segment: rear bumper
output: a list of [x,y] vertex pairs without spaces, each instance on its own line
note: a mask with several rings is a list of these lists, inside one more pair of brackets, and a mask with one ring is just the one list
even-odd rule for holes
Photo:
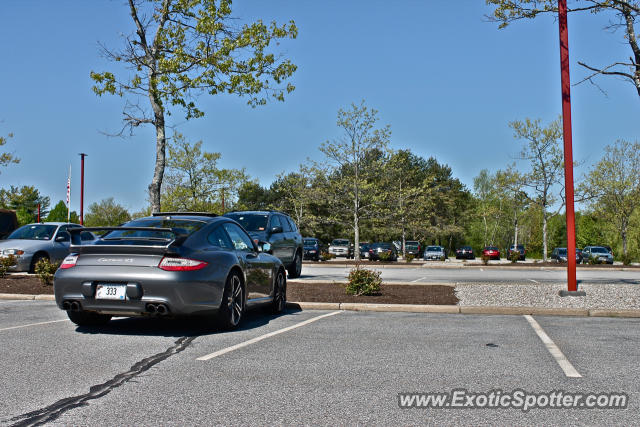
[[[141,316],[149,314],[147,304],[165,304],[168,308],[168,314],[177,316],[216,313],[221,304],[227,272],[220,269],[207,269],[190,272],[180,272],[164,271],[154,267],[120,267],[112,272],[105,272],[105,268],[90,266],[79,266],[65,270],[58,270],[54,278],[54,292],[57,305],[62,309],[63,301],[77,301],[83,310],[122,316]],[[107,300],[94,298],[97,283],[127,284],[127,295],[125,300]]]

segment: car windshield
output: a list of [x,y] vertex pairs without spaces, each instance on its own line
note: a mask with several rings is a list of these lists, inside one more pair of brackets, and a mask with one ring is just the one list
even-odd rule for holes
[[[189,235],[202,227],[205,223],[201,221],[173,219],[169,220],[162,218],[154,218],[152,219],[143,219],[131,221],[123,225],[126,227],[141,227],[164,228],[170,228],[175,232],[182,235]],[[174,233],[148,230],[113,230],[102,236],[103,240],[133,238],[144,238],[175,239]]]
[[[524,246],[522,245],[517,245],[517,249],[520,250],[523,250],[524,248]],[[515,244],[514,246],[513,244],[510,249],[513,250],[515,250],[516,248]]]
[[491,246],[484,248],[487,250],[492,250],[496,251],[499,249],[496,247]]
[[426,251],[431,252],[438,252],[442,249],[438,246],[428,246],[426,249]]
[[318,242],[314,239],[304,239],[304,245],[307,246],[315,246],[317,243]]
[[257,214],[235,213],[230,213],[225,215],[239,223],[245,230],[253,232],[266,230],[268,218],[268,214]]
[[349,244],[349,240],[343,239],[336,239],[332,241],[332,245],[337,246],[348,246]]
[[561,248],[563,249],[558,249],[558,254],[561,255],[566,255],[567,253],[567,249],[565,248]]
[[471,250],[473,249],[469,246],[464,246],[459,249],[463,250]]
[[419,243],[415,242],[406,242],[405,244],[405,248],[408,249],[418,249],[419,245]]
[[26,225],[17,229],[9,235],[8,239],[38,240],[50,240],[54,234],[58,226],[54,225],[38,224],[32,224],[30,225]]
[[374,243],[372,246],[372,248],[376,248],[391,249],[391,244],[387,243]]
[[592,248],[591,249],[591,253],[606,254],[610,253],[604,248],[602,247],[594,247]]

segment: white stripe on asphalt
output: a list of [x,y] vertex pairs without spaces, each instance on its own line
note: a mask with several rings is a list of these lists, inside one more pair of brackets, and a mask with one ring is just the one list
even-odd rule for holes
[[528,279],[531,281],[537,284],[539,284],[539,282],[533,279]]
[[325,314],[307,320],[282,329],[262,335],[244,342],[223,349],[207,355],[197,358],[196,360],[204,361],[212,359],[225,354],[250,345],[271,337],[306,325],[326,317],[333,316],[342,312],[343,311],[337,311]]
[[580,378],[582,377],[573,366],[557,346],[545,332],[535,319],[530,315],[524,315],[525,318],[545,345],[547,349],[564,372],[567,377],[576,378]]
[[10,327],[0,329],[0,332],[10,330],[29,327],[34,326],[49,324],[69,321],[69,319],[61,319],[63,320],[48,321],[29,324]]
[[425,279],[427,279],[427,277],[424,277],[417,279],[410,282],[411,283],[415,283]]

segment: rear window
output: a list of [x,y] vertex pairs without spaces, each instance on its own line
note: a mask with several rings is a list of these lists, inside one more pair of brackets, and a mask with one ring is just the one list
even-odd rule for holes
[[558,254],[561,255],[566,255],[567,253],[567,249],[558,249]]
[[305,239],[304,241],[304,245],[307,246],[313,246],[317,244],[317,241],[314,239]]
[[417,242],[406,242],[405,244],[405,248],[408,249],[418,249],[419,245],[419,243]]
[[592,248],[591,249],[591,253],[607,254],[609,253],[605,248],[601,247],[594,247]]
[[375,243],[371,246],[374,248],[380,248],[387,249],[391,249],[392,245],[388,243]]
[[[129,222],[123,225],[129,227],[142,227],[165,228],[169,228],[173,230],[178,234],[189,235],[201,228],[205,223],[201,221],[173,219],[169,220],[161,218],[154,218],[152,219],[142,219]],[[176,237],[173,233],[158,231],[113,230],[101,237],[104,239],[118,239],[130,237],[133,238],[150,238],[173,239]]]
[[426,251],[440,251],[441,249],[441,247],[437,246],[428,246],[426,249]]
[[255,214],[233,213],[229,213],[224,216],[231,218],[240,224],[245,230],[254,232],[258,231],[262,231],[266,230],[268,218],[268,214]]

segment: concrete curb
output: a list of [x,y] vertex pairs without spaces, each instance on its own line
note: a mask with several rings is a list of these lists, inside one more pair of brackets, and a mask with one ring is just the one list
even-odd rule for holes
[[360,311],[393,312],[432,313],[465,314],[510,315],[532,315],[598,317],[640,318],[640,310],[630,310],[624,309],[618,310],[602,309],[556,308],[530,307],[479,306],[435,305],[386,304],[348,303],[327,303],[305,302],[287,302],[288,307],[305,310],[337,310]]
[[[541,266],[534,264],[527,264],[518,266],[514,266],[509,263],[483,265],[485,264],[473,264],[455,263],[449,264],[435,263],[406,263],[400,262],[397,264],[386,264],[382,265],[366,262],[360,266],[367,269],[369,267],[377,269],[400,269],[404,268],[425,269],[475,269],[484,268],[497,270],[508,269],[553,270],[566,271],[566,266]],[[616,266],[605,268],[598,267],[580,266],[577,270],[584,271],[640,271],[640,268],[636,268],[627,266]],[[324,262],[322,263],[304,263],[303,265],[318,267],[336,267],[353,268],[355,265],[348,265],[338,262]]]

